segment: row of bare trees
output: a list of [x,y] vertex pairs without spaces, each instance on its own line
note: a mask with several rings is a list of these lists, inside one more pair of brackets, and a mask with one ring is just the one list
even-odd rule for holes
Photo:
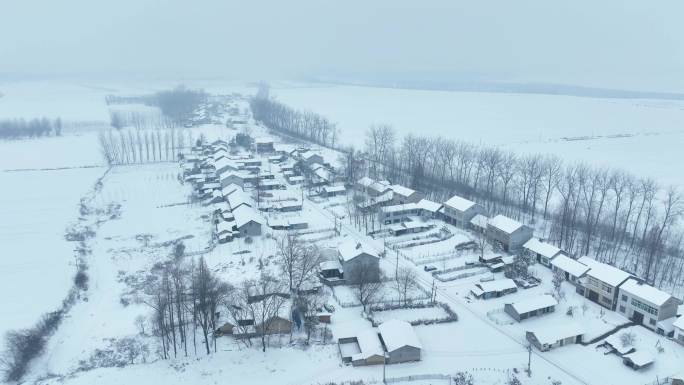
[[250,102],[252,113],[255,120],[262,123],[271,129],[293,137],[310,141],[327,147],[336,148],[338,130],[335,124],[326,118],[318,114],[308,111],[301,111],[293,109],[286,105],[275,100],[264,97],[254,97]]
[[0,120],[0,139],[9,139],[32,138],[52,135],[60,136],[63,128],[61,118],[57,118],[53,120],[44,117],[42,118],[35,118],[30,120],[20,119],[4,119]]
[[141,130],[124,129],[116,130],[101,131],[98,136],[101,152],[108,164],[112,165],[135,164],[169,161],[177,161],[180,150],[192,143],[192,134],[188,131],[177,129],[145,129]]
[[[441,201],[456,193],[484,204],[490,214],[503,214],[536,225],[538,232],[549,241],[575,255],[589,255],[640,275],[652,284],[673,287],[684,283],[684,262],[682,244],[684,233],[677,224],[684,211],[684,202],[680,191],[674,187],[665,187],[648,178],[640,178],[622,170],[595,167],[585,163],[565,163],[556,156],[534,154],[520,155],[499,148],[480,146],[457,140],[410,135],[400,138],[390,125],[372,126],[366,133],[365,148],[361,151],[352,150],[345,153],[342,160],[342,173],[350,184],[364,175],[379,179],[388,179],[428,193],[433,199]],[[365,219],[369,214],[372,221],[373,213],[363,213]]]

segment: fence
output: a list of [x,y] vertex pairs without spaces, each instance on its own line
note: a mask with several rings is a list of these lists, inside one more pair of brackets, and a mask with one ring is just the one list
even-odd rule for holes
[[490,270],[487,268],[478,268],[477,270],[470,272],[465,272],[460,274],[454,275],[450,275],[444,278],[442,275],[450,274],[450,272],[445,273],[441,272],[437,274],[433,274],[434,277],[441,282],[448,282],[456,280],[470,277],[482,274],[487,272]]
[[413,375],[401,377],[390,377],[386,378],[386,383],[395,383],[415,381],[432,380],[442,380],[447,381],[447,384],[451,384],[451,380],[452,376],[444,374],[416,374],[418,375]]

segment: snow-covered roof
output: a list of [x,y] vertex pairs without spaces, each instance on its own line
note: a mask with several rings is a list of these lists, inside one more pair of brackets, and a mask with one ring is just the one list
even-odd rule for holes
[[448,200],[444,204],[457,211],[464,212],[473,207],[476,203],[467,199],[461,197],[457,195],[455,195]]
[[378,327],[381,336],[389,353],[405,346],[409,346],[421,349],[422,347],[410,323],[400,320],[393,319],[382,323]]
[[379,258],[369,245],[365,243],[350,239],[340,244],[338,248],[339,255],[340,255],[343,261],[348,261],[353,259],[360,255],[360,254],[365,253],[377,258]]
[[536,238],[532,238],[523,245],[524,248],[529,250],[536,254],[539,254],[547,258],[552,258],[562,251],[559,248],[549,243],[543,242]]
[[384,351],[377,332],[371,328],[367,328],[369,329],[364,329],[356,333],[356,338],[361,352],[352,356],[352,360],[365,359],[375,355],[384,356]]
[[417,204],[417,207],[421,209],[432,213],[436,213],[442,206],[441,204],[430,200],[425,199],[421,199]]
[[671,295],[654,287],[631,278],[624,282],[620,287],[620,291],[624,291],[634,297],[637,297],[657,306],[660,306],[664,304],[672,297]]
[[343,185],[338,185],[340,186],[327,186],[323,187],[323,190],[327,193],[343,192],[347,190],[346,189]]
[[575,277],[580,277],[584,275],[590,268],[586,265],[563,254],[559,255],[551,261],[551,265],[561,270],[566,272]]
[[529,313],[529,312],[546,308],[557,305],[559,303],[550,295],[545,295],[531,297],[514,303],[510,304],[516,311],[519,314]]
[[256,144],[271,144],[274,142],[272,138],[268,137],[259,137],[261,138],[256,138],[255,141]]
[[682,316],[680,316],[673,324],[674,327],[680,329],[680,330],[684,330],[684,315]]
[[470,221],[470,223],[474,226],[481,228],[486,229],[489,218],[481,214],[476,214]]
[[530,332],[534,334],[537,340],[542,344],[550,345],[564,339],[585,334],[585,329],[581,325],[574,323],[562,324],[552,323],[548,323],[543,327],[539,328]]
[[517,286],[512,279],[500,279],[492,281],[484,282],[480,282],[475,285],[478,286],[485,292],[497,292],[517,288]]
[[429,224],[416,221],[411,221],[407,222],[404,222],[393,224],[386,227],[391,231],[399,231],[407,229],[418,229],[429,228],[430,226]]
[[622,355],[627,354],[634,350],[634,347],[630,346],[625,346],[622,342],[619,334],[614,334],[606,338],[605,342],[611,346],[617,352]]
[[221,189],[224,198],[236,191],[242,191],[242,189],[239,185],[232,183],[231,183]]
[[319,264],[320,271],[321,270],[342,270],[342,266],[340,265],[339,261],[335,260],[327,260],[329,261],[324,261]]
[[415,193],[416,191],[407,187],[401,185],[395,184],[396,185],[391,185],[390,188],[396,193],[402,196],[407,197],[408,197]]
[[214,166],[217,171],[226,167],[230,169],[237,170],[238,166],[235,162],[224,157],[222,157],[215,162],[214,161]]
[[314,156],[320,156],[320,154],[318,154],[310,150],[306,150],[308,151],[301,152],[300,155],[303,159],[307,160]]
[[242,205],[233,210],[233,213],[235,217],[236,226],[239,228],[251,221],[261,224],[265,222],[258,213],[252,208],[248,206]]
[[599,280],[615,288],[632,276],[628,273],[623,271],[615,267],[597,261],[587,256],[584,256],[578,259],[578,261],[590,267],[590,269],[587,273],[587,275]]
[[403,212],[412,210],[416,210],[420,207],[415,203],[408,203],[406,204],[405,204],[385,206],[381,208],[381,211],[386,214],[391,213]]
[[379,193],[381,193],[385,192],[390,189],[389,185],[381,183],[382,182],[375,182],[371,183],[367,188],[371,189]]
[[228,233],[232,233],[232,227],[236,224],[232,221],[228,222],[229,221],[221,221],[216,225],[217,231],[217,233],[228,232]]
[[372,178],[367,177],[363,177],[357,181],[357,184],[366,187],[368,187],[375,182]]
[[324,166],[319,163],[312,163],[310,167],[310,169],[314,171],[321,168],[324,168]]
[[314,174],[321,179],[326,180],[330,180],[331,178],[329,171],[323,168],[319,168],[314,171]]
[[520,222],[505,216],[501,215],[497,215],[488,221],[488,225],[498,229],[508,234],[511,234],[523,226]]
[[292,181],[304,181],[305,179],[305,177],[303,176],[291,176],[287,178],[289,179],[287,180]]
[[674,324],[677,319],[677,317],[671,317],[657,322],[657,326],[658,328],[663,330],[667,334],[668,334],[674,331]]
[[253,206],[252,199],[244,191],[240,190],[236,190],[227,196],[227,200],[230,206],[232,212],[238,208],[244,205]]
[[624,355],[623,358],[629,360],[637,366],[641,367],[652,364],[654,361],[653,355],[644,350],[639,350],[632,353]]

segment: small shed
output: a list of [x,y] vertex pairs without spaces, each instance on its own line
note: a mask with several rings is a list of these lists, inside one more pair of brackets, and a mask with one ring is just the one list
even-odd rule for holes
[[530,298],[514,303],[505,304],[504,311],[517,321],[520,322],[525,319],[544,314],[550,313],[555,311],[555,306],[559,303],[550,295],[539,296]]
[[581,285],[580,279],[590,270],[590,267],[565,255],[561,254],[554,258],[551,262],[551,269],[555,272],[561,272],[564,276],[566,281],[568,281],[575,285]]
[[486,282],[480,282],[475,284],[471,291],[477,298],[485,299],[502,297],[503,296],[517,291],[517,286],[512,279],[502,279]]
[[526,339],[540,351],[547,351],[553,348],[582,342],[585,332],[583,326],[573,323],[559,325],[557,324],[550,324],[545,327],[526,332]]
[[654,357],[649,353],[640,349],[639,351],[634,352],[623,356],[623,364],[635,370],[640,370],[646,368],[650,366],[654,363]]
[[546,267],[551,267],[550,263],[554,258],[562,253],[561,249],[551,244],[542,241],[537,238],[532,238],[523,245],[523,249],[539,263]]
[[327,197],[332,197],[340,195],[344,195],[346,193],[346,189],[344,186],[340,185],[338,186],[327,186],[323,187],[323,195]]
[[400,320],[393,319],[382,323],[378,327],[381,342],[387,354],[387,363],[390,364],[405,362],[420,361],[421,357],[421,351],[422,347],[410,323]]

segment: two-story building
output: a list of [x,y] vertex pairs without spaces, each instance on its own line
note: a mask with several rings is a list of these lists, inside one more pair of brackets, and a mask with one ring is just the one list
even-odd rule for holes
[[679,344],[684,345],[684,315],[682,315],[673,323],[674,331],[674,340],[679,343]]
[[578,259],[579,262],[589,267],[590,269],[581,281],[585,297],[594,302],[611,310],[615,310],[617,305],[618,295],[620,285],[627,281],[631,276],[630,274],[610,265],[599,262],[589,257],[585,256]]
[[444,202],[443,214],[446,222],[463,227],[467,226],[472,218],[479,214],[483,214],[485,210],[482,206],[474,202],[456,195]]
[[655,331],[659,322],[676,316],[678,307],[680,303],[678,299],[667,293],[634,278],[630,278],[623,283],[619,288],[619,299],[617,307],[617,311],[633,321]]
[[501,215],[497,215],[489,220],[487,224],[487,236],[491,243],[500,243],[504,250],[511,253],[516,253],[522,250],[522,246],[533,237],[533,229],[511,218]]
[[361,282],[377,282],[380,280],[379,257],[367,244],[352,240],[348,240],[339,245],[338,250],[338,255],[339,261],[342,266],[343,276],[347,283],[354,284]]

